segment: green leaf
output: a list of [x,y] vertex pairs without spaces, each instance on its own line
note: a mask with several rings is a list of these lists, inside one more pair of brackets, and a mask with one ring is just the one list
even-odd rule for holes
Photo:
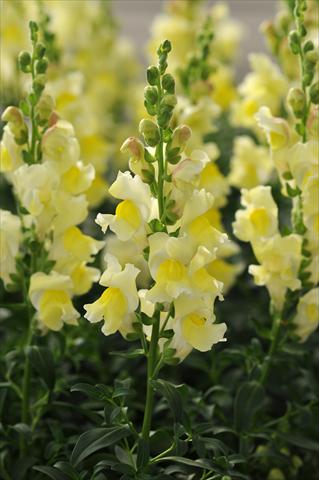
[[142,349],[131,349],[133,350],[125,351],[115,351],[109,352],[109,355],[125,358],[131,359],[136,358],[142,355],[144,355],[144,350]]
[[55,373],[54,360],[51,352],[48,348],[44,347],[33,346],[29,346],[26,350],[31,363],[32,367],[44,381],[47,386],[50,390],[53,390],[55,383]]
[[118,427],[104,428],[96,428],[83,433],[79,438],[72,452],[70,460],[72,465],[76,466],[85,459],[93,453],[97,451],[105,448],[111,445],[128,436],[130,432],[129,428],[126,426],[116,426]]
[[138,442],[137,453],[137,461],[136,459],[137,464],[137,468],[140,469],[147,465],[149,460],[149,453],[150,455],[149,448],[149,442],[148,442],[141,438]]
[[45,466],[35,466],[37,467],[33,467],[33,469],[40,472],[44,474],[50,478],[54,480],[69,480],[69,476],[67,476],[64,474],[63,474],[57,469],[53,467]]
[[279,433],[278,434],[282,439],[286,441],[286,442],[298,447],[308,450],[312,450],[318,452],[319,452],[319,442],[317,442],[308,438],[303,437],[297,434]]
[[158,461],[171,461],[177,463],[179,463],[190,466],[203,469],[211,469],[212,467],[208,461],[204,459],[193,460],[182,457],[176,456],[167,456],[169,457],[164,457],[159,459]]
[[183,411],[183,408],[181,396],[178,390],[178,387],[167,381],[160,379],[158,380],[152,380],[151,383],[155,391],[157,391],[167,400],[169,407],[172,411],[176,422],[179,422],[181,419]]
[[264,401],[264,389],[262,385],[256,381],[250,381],[242,384],[237,391],[234,406],[234,415],[235,427],[238,432],[247,431],[250,427],[254,416],[259,409],[262,408]]

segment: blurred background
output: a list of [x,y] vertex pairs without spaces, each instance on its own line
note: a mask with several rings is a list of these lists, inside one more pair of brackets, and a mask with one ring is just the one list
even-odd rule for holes
[[[273,18],[275,13],[278,9],[278,4],[277,0],[228,0],[224,2],[230,7],[231,17],[242,23],[244,29],[242,42],[240,50],[240,54],[237,60],[237,73],[239,81],[245,73],[247,73],[249,65],[247,55],[250,52],[261,52],[266,51],[264,38],[259,29],[262,22]],[[113,0],[113,11],[119,22],[122,33],[130,39],[136,48],[140,60],[146,63],[145,46],[150,37],[150,28],[155,16],[163,12],[165,8],[165,0]],[[220,2],[210,0],[204,3],[208,5],[213,5]]]

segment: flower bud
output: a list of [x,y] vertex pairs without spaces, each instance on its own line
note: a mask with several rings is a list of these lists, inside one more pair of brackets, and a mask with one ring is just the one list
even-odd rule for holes
[[285,480],[285,477],[281,470],[277,468],[273,468],[269,473],[267,480]]
[[266,39],[270,47],[270,48],[274,50],[278,42],[278,38],[277,33],[272,23],[268,21],[266,21],[262,23],[260,28]]
[[167,74],[164,75],[162,79],[162,88],[170,94],[174,94],[175,92],[175,81],[172,75],[167,73]]
[[36,112],[40,119],[41,120],[48,120],[53,112],[55,107],[55,103],[53,98],[50,95],[46,94],[42,94],[40,98],[38,103],[36,107]]
[[159,71],[157,67],[155,66],[149,66],[147,70],[147,80],[149,84],[153,86],[156,85],[159,79]]
[[307,54],[307,52],[315,49],[313,41],[309,40],[305,43],[305,44],[303,48],[305,54],[306,52]]
[[38,95],[40,95],[44,89],[45,88],[45,84],[46,78],[44,74],[40,74],[36,76],[34,81],[33,82],[33,86],[34,92]]
[[29,73],[30,71],[31,59],[31,55],[26,51],[22,51],[19,55],[18,60],[21,71],[25,73]]
[[129,137],[129,138],[125,140],[120,149],[121,153],[127,153],[129,154],[131,159],[134,159],[134,161],[140,161],[144,160],[144,146],[140,140],[134,137]]
[[42,74],[45,73],[48,67],[48,61],[45,57],[40,59],[36,62],[35,68],[38,74]]
[[317,81],[311,86],[310,91],[310,98],[312,103],[316,105],[318,105],[319,103],[319,82]]
[[181,152],[182,151],[183,151],[192,133],[191,129],[186,125],[179,125],[174,131],[172,137],[172,141],[171,148],[179,148]]
[[23,116],[21,110],[16,107],[12,106],[10,106],[6,108],[1,117],[2,121],[7,122],[9,122],[18,125],[22,125],[24,122]]
[[41,58],[44,56],[46,49],[46,48],[42,43],[38,43],[35,48],[35,54],[36,58],[40,59]]
[[162,51],[166,53],[169,53],[170,52],[172,48],[171,46],[171,42],[169,40],[165,40],[161,46]]
[[147,144],[152,147],[156,146],[159,143],[160,139],[160,134],[157,125],[152,121],[148,119],[142,119],[139,125],[139,130],[140,132],[143,136]]
[[306,101],[305,96],[301,89],[295,88],[291,88],[289,91],[287,98],[288,103],[292,109],[294,114],[297,118],[301,118],[304,112],[305,104],[306,106]]
[[144,97],[146,101],[152,105],[154,105],[157,103],[158,97],[158,92],[156,87],[153,87],[149,86],[144,88]]
[[300,53],[300,39],[298,34],[296,30],[289,32],[289,43],[291,50],[294,54],[296,54]]
[[173,108],[175,107],[177,103],[177,99],[175,95],[173,94],[169,94],[164,96],[162,101],[162,105]]
[[311,65],[315,65],[317,62],[319,57],[318,56],[318,51],[316,50],[310,50],[305,54],[306,62],[307,63]]

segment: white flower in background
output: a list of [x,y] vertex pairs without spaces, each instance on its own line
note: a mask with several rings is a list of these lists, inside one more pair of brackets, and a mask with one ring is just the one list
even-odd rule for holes
[[265,183],[269,180],[274,168],[268,148],[256,144],[249,136],[240,136],[235,139],[233,155],[231,159],[231,169],[228,178],[230,184],[240,189],[243,188],[250,189]]
[[16,260],[15,260],[19,250],[19,246],[22,239],[21,226],[20,218],[9,211],[0,209],[0,277],[3,281],[6,284],[10,283],[10,274],[15,273],[16,269]]

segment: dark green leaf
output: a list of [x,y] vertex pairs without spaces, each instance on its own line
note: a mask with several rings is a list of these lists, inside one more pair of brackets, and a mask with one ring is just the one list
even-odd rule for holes
[[96,428],[88,431],[82,434],[79,438],[72,452],[70,460],[72,465],[75,466],[77,465],[86,458],[93,453],[97,451],[105,448],[111,445],[128,436],[130,432],[129,428],[126,426],[117,426],[119,427],[105,428]]
[[234,407],[234,417],[235,427],[238,432],[245,431],[249,430],[254,416],[259,409],[262,408],[264,401],[264,389],[262,385],[256,381],[250,381],[242,384],[237,391]]
[[31,346],[27,348],[27,354],[30,360],[32,367],[39,375],[44,381],[49,389],[53,390],[55,383],[55,373],[54,360],[51,351],[45,347]]

